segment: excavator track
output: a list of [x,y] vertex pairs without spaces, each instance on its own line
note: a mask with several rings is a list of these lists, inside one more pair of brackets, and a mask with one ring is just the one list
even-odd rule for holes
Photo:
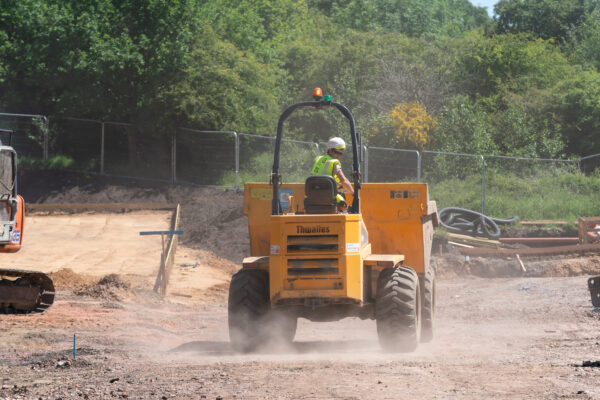
[[55,291],[54,285],[49,276],[44,273],[37,271],[0,268],[0,314],[42,314],[54,303]]

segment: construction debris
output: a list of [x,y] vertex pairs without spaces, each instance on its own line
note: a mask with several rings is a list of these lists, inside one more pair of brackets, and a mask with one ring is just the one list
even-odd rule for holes
[[468,255],[472,257],[515,257],[518,253],[521,257],[526,256],[552,256],[564,254],[575,254],[596,253],[600,253],[600,244],[585,244],[581,245],[557,246],[550,247],[534,248],[509,249],[505,248],[490,249],[492,248],[463,248],[459,249],[460,253],[464,255]]
[[[526,271],[520,257],[539,257],[572,254],[600,253],[600,217],[585,217],[578,220],[578,237],[563,237],[559,236],[541,237],[501,237],[495,240],[478,237],[472,237],[455,233],[448,233],[448,244],[457,247],[461,255],[473,257],[517,258],[523,271]],[[565,221],[554,221],[526,221],[521,224],[532,226],[543,224],[565,225]],[[517,231],[516,236],[521,233]]]
[[579,239],[580,243],[600,243],[600,217],[583,217],[578,219],[579,229]]
[[464,247],[460,245],[466,245],[472,247],[477,247],[498,248],[502,245],[498,240],[494,240],[480,237],[475,237],[454,233],[448,233],[448,237],[450,241],[459,244],[460,247]]
[[530,245],[544,246],[545,245],[559,245],[576,244],[580,242],[578,237],[508,237],[506,238],[499,238],[498,241],[503,244],[513,244],[518,243]]

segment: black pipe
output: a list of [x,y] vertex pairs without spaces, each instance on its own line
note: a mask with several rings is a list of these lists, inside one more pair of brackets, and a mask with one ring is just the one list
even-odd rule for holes
[[466,209],[455,207],[448,207],[439,211],[440,225],[451,232],[473,236],[484,236],[490,239],[499,239],[501,232],[498,225],[503,225],[513,223],[519,221],[517,216],[503,219],[489,217],[481,213]]

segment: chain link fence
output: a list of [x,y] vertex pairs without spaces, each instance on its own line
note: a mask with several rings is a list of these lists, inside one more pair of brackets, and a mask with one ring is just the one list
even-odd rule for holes
[[[486,207],[494,211],[497,215],[508,216],[510,212],[508,204],[502,200],[508,196],[512,199],[510,207],[519,209],[536,219],[551,219],[556,210],[565,207],[563,198],[569,198],[569,194],[576,194],[576,189],[570,185],[579,173],[578,160],[535,159],[499,156],[485,156],[486,169],[485,196]],[[556,194],[564,190],[564,196],[548,196],[545,187],[553,187]],[[569,206],[572,210],[580,212],[583,206],[572,201]]]
[[47,160],[48,154],[48,141],[49,121],[47,117],[42,115],[22,114],[0,113],[0,129],[12,130],[16,133],[12,137],[12,141],[9,134],[0,134],[0,139],[3,144],[9,144],[9,139],[12,146],[19,149],[26,158],[30,158],[32,161],[39,160]]
[[[45,116],[22,114],[0,114],[0,128],[15,130],[12,142],[22,160],[69,159],[68,169],[85,172],[204,186],[228,187],[238,189],[246,182],[268,181],[273,161],[275,137],[228,131],[205,131],[181,127],[160,135],[151,135],[133,124],[73,118],[49,119]],[[363,182],[428,182],[431,198],[438,199],[438,207],[454,206],[485,212],[490,210],[498,216],[504,216],[507,209],[503,199],[512,194],[515,202],[525,198],[536,207],[526,212],[543,219],[555,209],[566,206],[548,201],[540,189],[545,183],[565,192],[577,190],[568,186],[581,175],[600,175],[600,154],[572,160],[540,159],[409,150],[369,146],[361,146],[359,154]],[[316,156],[326,153],[326,143],[281,139],[280,170],[284,182],[302,182],[310,172]],[[345,175],[351,180],[352,164],[352,151],[346,151],[341,160]],[[584,206],[570,202],[573,209]],[[8,143],[8,138],[0,135],[3,143]]]
[[590,156],[584,157],[579,160],[579,168],[581,172],[587,175],[593,175],[600,176],[600,154],[596,154]]
[[172,163],[173,155],[171,135],[152,135],[142,131],[134,125],[112,122],[105,122],[104,127],[104,173],[110,175],[123,176],[154,180],[167,181],[172,180],[173,167]]
[[377,147],[365,147],[365,163],[369,168],[363,168],[363,174],[367,180],[375,182],[400,182],[421,181],[421,155],[418,151]]
[[176,132],[174,150],[175,164],[175,172],[172,181],[207,186],[225,186],[236,187],[236,148],[237,136],[236,132],[206,131],[183,128],[178,128]]
[[[53,134],[49,144],[49,154],[55,155],[59,155],[70,158],[72,162],[69,167],[78,170],[90,172],[104,173],[102,166],[103,158],[103,125],[101,121],[71,118],[65,118],[63,119],[53,119],[52,124]],[[21,155],[22,149],[17,146],[16,149]]]
[[441,208],[451,206],[475,210],[485,213],[485,165],[484,158],[480,155],[442,152],[425,151],[421,153],[421,179],[429,184],[430,197],[444,199],[437,207]]
[[238,185],[240,186],[248,182],[262,182],[269,181],[269,176],[273,163],[273,153],[275,145],[275,137],[256,135],[241,133],[239,136],[239,174]]

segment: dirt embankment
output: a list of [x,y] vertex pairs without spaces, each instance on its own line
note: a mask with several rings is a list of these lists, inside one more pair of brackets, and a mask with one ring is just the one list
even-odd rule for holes
[[239,264],[250,253],[247,226],[247,218],[243,213],[243,193],[230,189],[204,188],[143,181],[60,172],[38,172],[34,173],[22,172],[19,181],[19,190],[28,203],[120,203],[129,202],[136,203],[157,202],[178,203],[182,204],[182,214],[183,244],[188,247],[210,251],[219,256]]
[[[184,246],[202,250],[231,261],[239,265],[242,259],[250,254],[247,222],[247,218],[243,213],[243,193],[230,189],[204,188],[110,177],[94,176],[61,172],[28,173],[21,172],[19,187],[26,200],[33,203],[89,203],[162,202],[179,203],[183,205],[182,226],[184,233],[182,242]],[[464,257],[454,253],[435,258],[434,264],[438,271],[438,276],[447,277],[470,275],[485,277],[542,276],[573,276],[600,273],[599,257],[583,257],[577,258],[565,256],[553,259],[523,259],[525,272],[517,259],[497,259],[471,258],[467,263]],[[546,236],[544,231],[530,233],[527,229],[527,235]],[[524,235],[524,229],[517,234]]]

